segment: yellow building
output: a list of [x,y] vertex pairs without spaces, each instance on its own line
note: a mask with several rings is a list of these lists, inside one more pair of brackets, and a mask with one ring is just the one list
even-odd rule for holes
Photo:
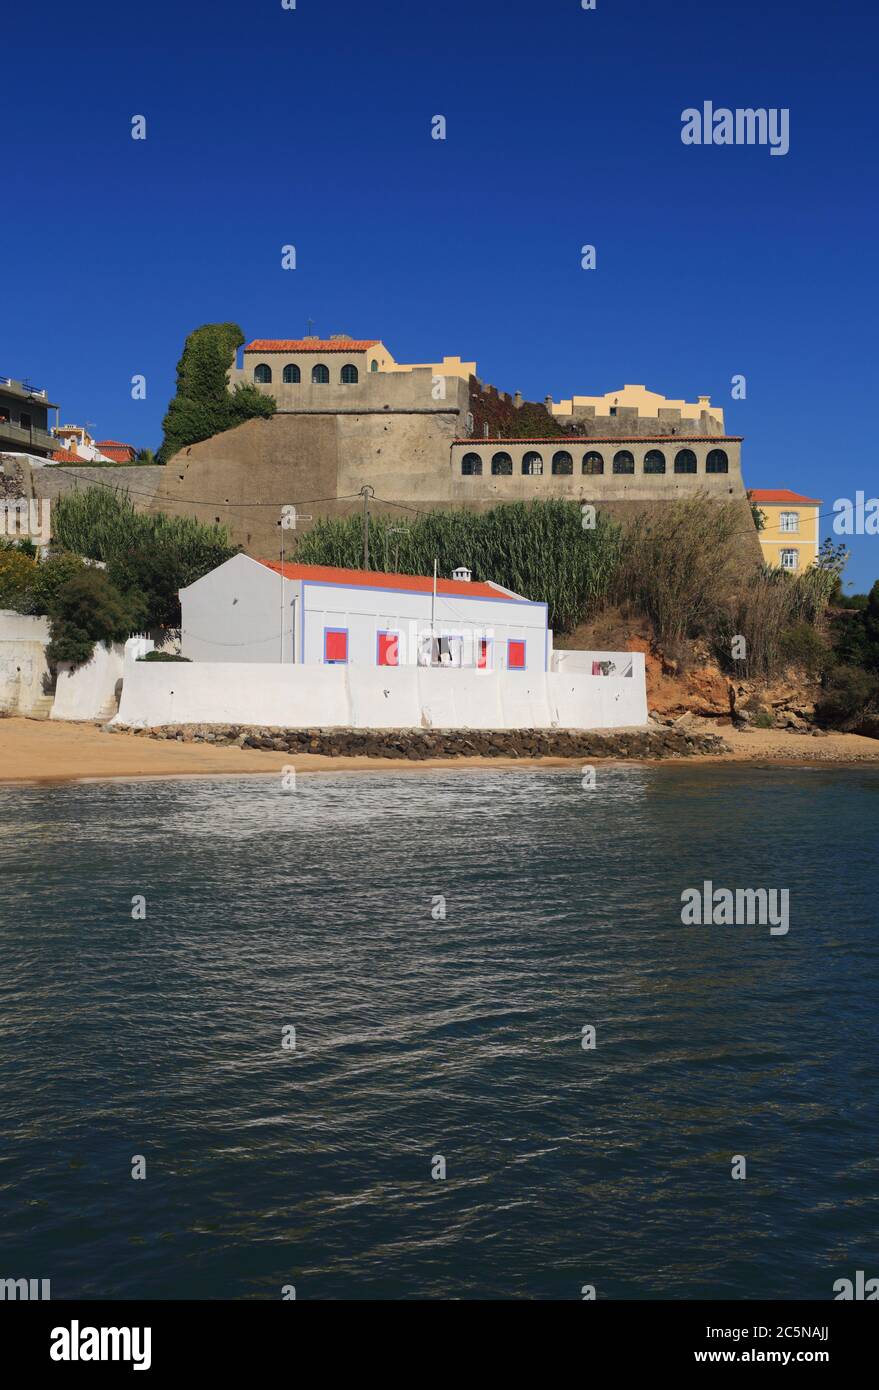
[[751,502],[759,508],[765,519],[763,529],[758,533],[765,561],[769,565],[795,572],[804,570],[817,560],[820,541],[820,529],[819,518],[821,501],[783,489],[753,489],[748,492]]

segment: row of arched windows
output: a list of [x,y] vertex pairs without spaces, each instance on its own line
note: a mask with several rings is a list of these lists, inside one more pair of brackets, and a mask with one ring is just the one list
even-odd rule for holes
[[[254,369],[253,378],[257,384],[271,384],[273,377],[272,368],[267,364],[258,364]],[[319,363],[312,368],[311,380],[313,384],[329,384],[331,379],[329,367]],[[357,384],[359,380],[359,370],[354,364],[346,364],[341,369],[340,378],[341,384]],[[282,379],[284,384],[299,384],[302,380],[299,366],[295,364],[288,364],[283,369]]]
[[[672,470],[677,474],[694,474],[698,472],[696,455],[691,449],[680,449],[674,457]],[[666,457],[662,451],[654,449],[645,453],[643,468],[644,474],[664,474],[667,470]],[[599,451],[588,451],[583,455],[581,468],[584,475],[602,475],[605,471],[605,458]],[[629,450],[620,450],[612,457],[612,474],[623,475],[635,473],[635,458]],[[559,450],[552,456],[551,469],[552,475],[572,475],[574,471],[574,457],[567,451]],[[727,473],[729,469],[728,455],[721,448],[708,451],[705,473]],[[521,470],[523,475],[541,475],[544,471],[544,458],[538,451],[527,451],[522,458]],[[513,461],[510,454],[500,451],[493,455],[491,461],[491,475],[513,475]],[[463,456],[461,466],[462,476],[482,476],[483,463],[481,455],[471,451]]]

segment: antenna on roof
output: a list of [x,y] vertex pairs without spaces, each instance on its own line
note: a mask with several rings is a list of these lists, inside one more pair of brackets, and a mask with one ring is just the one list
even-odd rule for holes
[[310,318],[307,318],[307,332],[306,336],[308,337],[312,336],[312,330],[314,326],[314,320]]

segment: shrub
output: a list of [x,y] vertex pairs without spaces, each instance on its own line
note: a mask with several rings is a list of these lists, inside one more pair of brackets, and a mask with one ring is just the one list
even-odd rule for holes
[[816,704],[816,718],[819,723],[835,727],[858,720],[875,700],[877,695],[876,677],[858,667],[839,665],[834,667],[825,675],[823,692]]
[[[808,570],[795,577],[779,567],[764,566],[755,573],[730,605],[718,628],[715,651],[723,665],[749,677],[772,678],[787,664],[801,665],[810,672],[817,673],[827,661],[827,648],[816,630],[825,612],[834,577],[825,571]],[[740,664],[731,661],[731,642],[734,635],[745,637],[746,657]]]
[[731,589],[734,575],[741,564],[741,512],[736,504],[717,503],[704,495],[681,501],[663,504],[650,512],[639,515],[624,535],[619,569],[615,585],[619,602],[632,602],[652,622],[657,638],[665,647],[712,630]]
[[5,546],[0,549],[0,607],[20,611],[29,587],[33,580],[37,565],[33,557],[14,546]]
[[138,661],[149,662],[189,662],[190,659],[176,653],[164,651],[160,649],[148,651],[144,656],[138,658]]
[[85,567],[82,572],[69,579],[59,588],[55,601],[55,611],[50,626],[50,640],[46,656],[52,664],[66,660],[77,666],[90,659],[96,642],[110,643],[123,640],[144,623],[143,603],[133,595],[122,595],[111,583],[105,571]]
[[782,631],[779,645],[782,658],[790,665],[799,667],[811,675],[817,675],[823,670],[830,656],[829,649],[815,628],[807,622],[801,621]]
[[35,614],[52,616],[57,610],[57,599],[60,589],[71,579],[88,567],[82,557],[67,551],[62,551],[50,555],[37,565],[30,584],[24,596],[24,611]]

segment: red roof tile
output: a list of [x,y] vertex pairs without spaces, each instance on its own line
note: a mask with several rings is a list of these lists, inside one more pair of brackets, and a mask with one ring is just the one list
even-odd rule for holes
[[136,456],[136,451],[133,446],[117,441],[98,441],[96,445],[100,452],[112,461],[119,463],[127,463],[133,461]]
[[81,464],[88,463],[88,460],[84,459],[72,449],[59,449],[54,451],[51,457],[53,462],[67,462]]
[[295,340],[280,340],[258,339],[247,344],[244,349],[245,353],[255,352],[266,353],[277,352],[296,353],[317,352],[321,353],[340,352],[346,353],[355,352],[363,352],[378,344],[379,340],[340,340],[336,339],[324,340],[305,339]]
[[751,501],[769,503],[792,503],[808,505],[821,505],[821,500],[807,497],[785,489],[749,489]]
[[[433,576],[414,576],[317,565],[307,565],[285,562],[282,569],[280,562],[261,560],[258,562],[291,580],[301,580],[359,587],[389,589],[405,592],[432,593]],[[477,597],[511,601],[515,596],[502,592],[486,583],[473,581],[459,581],[437,578],[437,593],[444,596]]]

